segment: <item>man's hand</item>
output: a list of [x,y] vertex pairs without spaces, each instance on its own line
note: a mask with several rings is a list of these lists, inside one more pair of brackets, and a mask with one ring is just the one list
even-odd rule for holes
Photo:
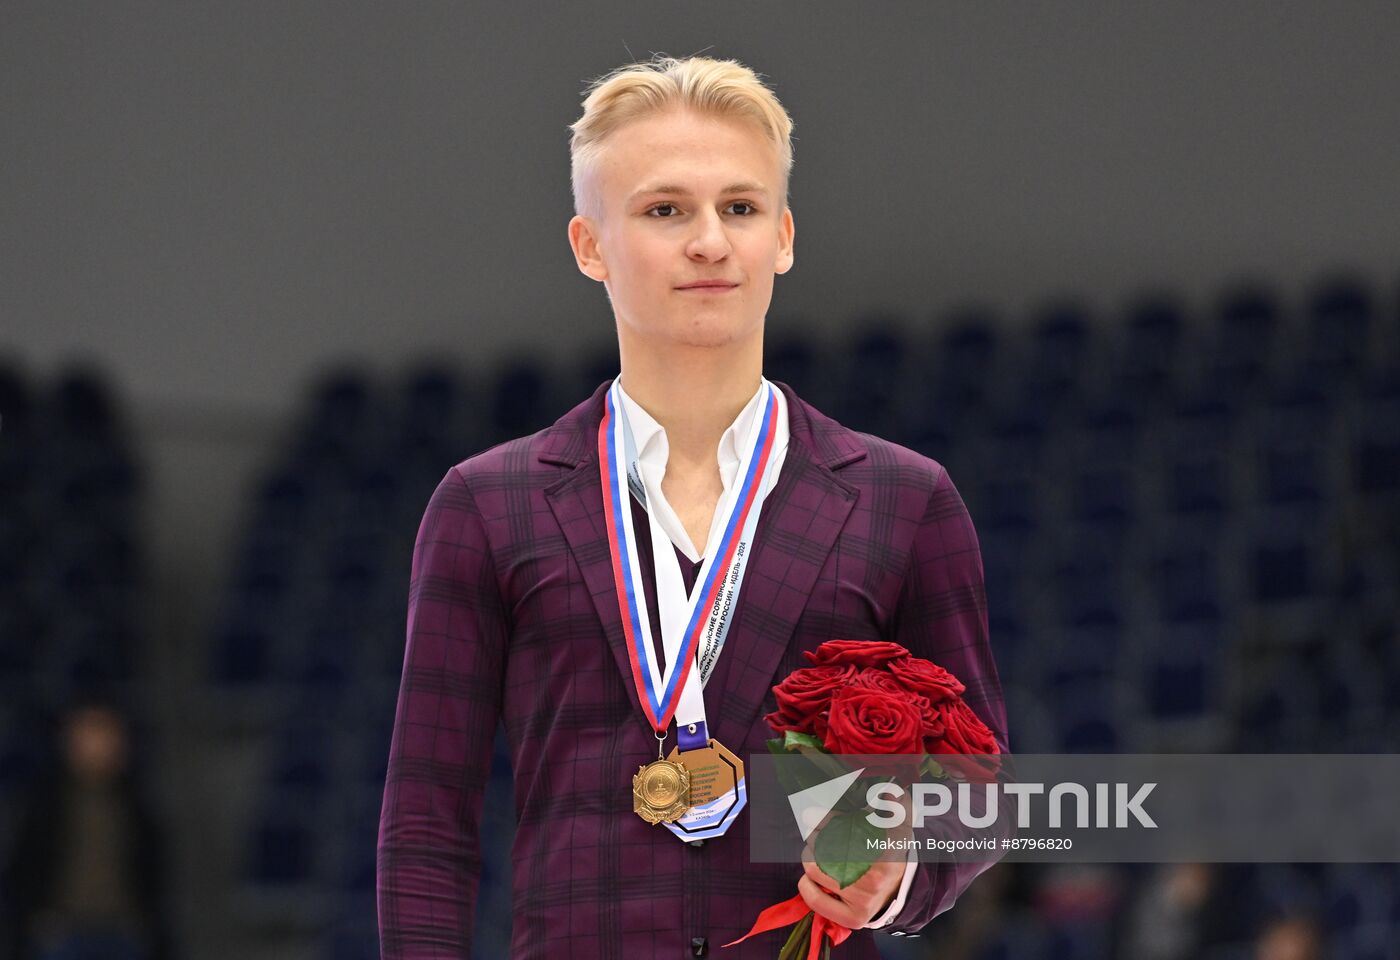
[[[893,851],[885,850],[862,876],[844,889],[815,863],[814,843],[820,832],[835,815],[835,811],[830,811],[808,838],[802,857],[805,874],[798,882],[799,893],[812,910],[848,928],[859,929],[886,910],[897,894],[906,871],[907,859],[902,847],[896,844]],[[912,838],[910,810],[911,803],[907,794],[902,800],[906,814],[901,828],[886,833],[891,840],[907,840]]]
[[897,893],[905,872],[906,860],[897,861],[881,860],[873,863],[867,871],[849,887],[843,888],[812,861],[804,861],[805,874],[798,882],[798,889],[804,900],[812,910],[848,928],[859,929],[886,909]]

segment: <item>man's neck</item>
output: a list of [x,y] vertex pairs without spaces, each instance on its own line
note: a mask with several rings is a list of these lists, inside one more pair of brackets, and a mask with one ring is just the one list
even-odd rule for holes
[[624,349],[621,359],[622,384],[628,395],[638,403],[665,429],[669,450],[668,467],[717,470],[716,453],[720,438],[757,391],[761,373],[761,352],[748,350],[737,356],[732,351],[692,349],[682,358],[641,351],[630,354]]

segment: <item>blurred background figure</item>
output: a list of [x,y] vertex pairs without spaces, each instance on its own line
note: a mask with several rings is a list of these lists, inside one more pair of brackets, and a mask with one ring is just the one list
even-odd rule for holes
[[1144,960],[1190,960],[1201,956],[1204,951],[1230,941],[1239,932],[1231,929],[1230,918],[1238,915],[1240,904],[1223,888],[1220,865],[1199,863],[1161,864],[1151,869],[1129,898],[1116,941],[1116,955]]
[[1268,923],[1261,932],[1256,945],[1254,960],[1318,960],[1322,957],[1321,932],[1316,922],[1306,916],[1285,916]]
[[62,719],[61,762],[54,771],[35,780],[23,802],[4,879],[12,909],[12,955],[19,960],[163,960],[170,957],[163,906],[163,840],[160,828],[141,795],[130,767],[129,727],[117,704],[98,696],[86,696],[69,707]]

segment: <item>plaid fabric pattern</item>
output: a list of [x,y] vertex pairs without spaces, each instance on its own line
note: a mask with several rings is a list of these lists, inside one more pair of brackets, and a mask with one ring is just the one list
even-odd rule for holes
[[[385,960],[468,957],[481,864],[479,825],[495,727],[503,719],[514,772],[513,958],[574,957],[623,958],[692,956],[691,938],[706,938],[709,956],[774,958],[787,931],[770,931],[720,953],[720,945],[744,935],[761,909],[794,894],[799,865],[749,863],[749,817],[743,814],[725,836],[695,847],[640,819],[632,811],[631,776],[656,755],[656,742],[633,688],[610,562],[596,448],[607,382],[546,430],[484,450],[449,470],[427,505],[413,555],[404,662],[379,830],[377,888],[381,951]],[[742,757],[766,752],[772,684],[807,662],[800,655],[830,638],[890,639],[950,669],[967,684],[966,698],[1007,750],[1005,709],[988,635],[982,563],[974,526],[947,471],[935,461],[878,437],[848,429],[799,399],[788,385],[775,381],[788,400],[791,441],[779,478],[764,503],[755,546],[729,635],[705,694],[710,733]],[[887,931],[914,931],[947,908],[988,863],[920,864],[905,908]],[[839,950],[846,960],[875,960],[873,932],[857,930]],[[653,609],[650,561],[642,564]]]

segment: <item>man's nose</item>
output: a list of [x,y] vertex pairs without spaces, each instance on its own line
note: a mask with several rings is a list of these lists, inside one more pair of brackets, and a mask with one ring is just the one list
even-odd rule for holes
[[691,251],[712,260],[721,258],[729,253],[730,245],[721,216],[713,210],[697,217],[696,235],[691,240]]

